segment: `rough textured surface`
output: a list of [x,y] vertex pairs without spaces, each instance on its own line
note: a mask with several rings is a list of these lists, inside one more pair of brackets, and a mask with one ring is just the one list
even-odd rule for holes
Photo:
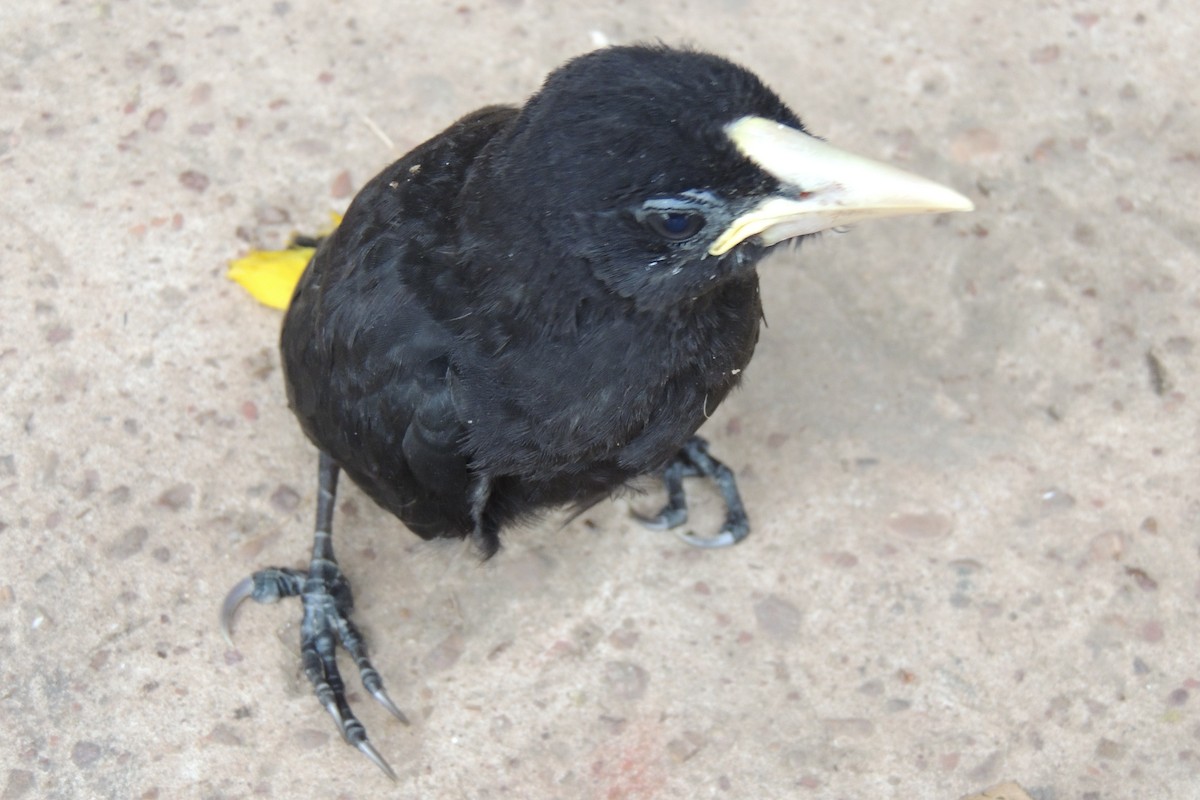
[[[1198,362],[1200,358],[1200,115],[1192,83],[1198,8],[1181,3],[1061,3],[1013,8],[976,2],[813,4],[730,1],[418,4],[281,2],[246,6],[178,0],[154,4],[8,4],[0,22],[0,430],[0,798],[473,797],[603,798],[961,796],[1013,777],[1037,800],[1186,797],[1200,781]],[[694,41],[753,67],[819,132],[841,145],[896,162],[967,191],[980,207],[974,215],[875,223],[776,256],[763,271],[769,326],[743,389],[706,426],[717,453],[739,471],[756,532],[733,551],[699,552],[631,524],[627,506],[654,508],[654,496],[605,503],[563,529],[553,521],[510,537],[507,552],[483,567],[459,548],[423,545],[347,486],[339,511],[341,561],[357,585],[360,620],[393,696],[415,722],[406,730],[356,694],[373,739],[401,775],[394,787],[340,741],[296,671],[297,607],[247,608],[230,650],[217,634],[216,611],[225,589],[256,566],[305,560],[317,461],[285,409],[274,346],[280,320],[222,277],[228,258],[318,226],[393,155],[371,130],[376,125],[403,151],[483,103],[524,98],[551,67],[601,41]],[[694,514],[696,526],[716,524],[716,501]]]

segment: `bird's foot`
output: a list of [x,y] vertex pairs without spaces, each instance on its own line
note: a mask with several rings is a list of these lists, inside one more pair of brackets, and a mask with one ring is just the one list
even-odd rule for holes
[[[713,548],[733,546],[749,534],[749,522],[732,470],[709,454],[707,441],[698,436],[692,436],[663,470],[663,478],[668,497],[667,503],[657,515],[650,517],[635,515],[639,522],[648,528],[656,530],[673,530],[677,536],[685,542],[696,547]],[[706,477],[713,481],[723,496],[726,507],[726,516],[723,526],[716,536],[709,538],[699,537],[691,533],[674,530],[686,523],[688,517],[687,502],[682,480],[688,477]]]
[[378,703],[404,724],[409,721],[385,692],[381,678],[369,660],[362,635],[350,619],[353,601],[349,583],[335,562],[315,559],[311,571],[282,568],[264,569],[238,583],[231,591],[222,606],[221,626],[228,640],[236,609],[246,598],[267,604],[287,597],[300,596],[304,609],[301,630],[301,664],[319,700],[334,720],[345,741],[359,750],[390,778],[395,779],[395,773],[368,739],[365,728],[351,710],[347,701],[345,685],[336,662],[336,649],[339,644],[348,652],[357,666],[364,687]]

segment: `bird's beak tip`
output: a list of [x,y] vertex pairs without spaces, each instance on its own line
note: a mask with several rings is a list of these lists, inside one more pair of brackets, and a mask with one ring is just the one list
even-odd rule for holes
[[946,196],[946,201],[943,206],[932,210],[936,211],[953,212],[972,212],[976,210],[976,206],[972,200],[959,192],[948,187],[943,186]]

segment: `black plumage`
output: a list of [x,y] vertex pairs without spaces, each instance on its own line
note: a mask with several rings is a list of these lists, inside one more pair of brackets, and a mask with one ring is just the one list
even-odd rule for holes
[[716,480],[730,510],[717,544],[733,544],[749,530],[732,476],[693,434],[738,382],[755,349],[762,314],[756,266],[774,242],[800,235],[763,210],[767,201],[796,204],[813,193],[758,143],[775,135],[808,140],[800,121],[755,75],[716,56],[662,47],[620,47],[590,53],[558,69],[522,108],[493,106],[466,116],[383,171],[356,196],[339,227],[320,246],[297,287],[283,327],[281,346],[289,401],[305,432],[322,453],[322,494],[311,570],[264,570],[231,595],[225,618],[246,595],[264,601],[297,594],[305,596],[303,657],[309,677],[348,739],[389,772],[347,707],[333,656],[335,638],[351,651],[371,692],[393,710],[349,620],[350,596],[328,543],[338,468],[421,537],[470,537],[487,557],[496,552],[505,525],[559,506],[586,507],[643,474],[663,473],[669,504],[651,525],[674,528],[687,516],[681,478],[699,474]]
[[[755,264],[763,248],[750,245],[698,267],[705,240],[672,243],[636,219],[645,198],[717,186],[732,200],[772,190],[773,181],[735,151],[719,124],[746,114],[766,115],[796,127],[799,122],[755,77],[711,56],[652,49],[621,49],[590,55],[588,68],[559,72],[524,109],[493,108],[474,113],[392,165],[363,189],[302,279],[284,325],[282,343],[289,399],[308,436],[376,500],[422,537],[475,535],[485,553],[496,550],[499,527],[528,511],[565,502],[586,503],[665,463],[736,384],[757,340],[760,312]],[[695,99],[712,95],[730,105],[719,114],[682,102],[663,120],[663,98]],[[471,517],[471,491],[489,491],[480,520]]]

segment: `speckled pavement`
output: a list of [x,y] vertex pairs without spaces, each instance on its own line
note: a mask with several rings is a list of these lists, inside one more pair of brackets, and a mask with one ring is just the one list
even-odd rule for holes
[[[1200,6],[1184,3],[753,3],[736,0],[407,3],[17,2],[0,9],[0,640],[0,798],[882,798],[950,800],[1014,779],[1036,800],[1200,798],[1200,348],[1200,114],[1194,80]],[[403,728],[356,688],[353,702],[400,778],[395,785],[343,744],[297,672],[297,605],[244,608],[232,649],[219,636],[216,611],[227,588],[258,566],[305,562],[315,495],[316,456],[287,412],[274,346],[280,319],[223,277],[229,259],[320,227],[387,161],[483,103],[523,100],[553,66],[596,45],[658,38],[710,48],[754,68],[824,137],[956,186],[977,202],[977,213],[866,224],[775,255],[762,270],[768,325],[745,385],[706,426],[716,453],[738,470],[756,531],[736,549],[702,553],[632,524],[629,508],[654,509],[653,493],[602,504],[564,528],[560,518],[512,534],[502,555],[484,566],[459,544],[422,544],[346,482],[336,522],[340,559],[357,587],[358,615],[392,695],[414,722]],[[701,490],[695,527],[716,526],[719,503]]]

